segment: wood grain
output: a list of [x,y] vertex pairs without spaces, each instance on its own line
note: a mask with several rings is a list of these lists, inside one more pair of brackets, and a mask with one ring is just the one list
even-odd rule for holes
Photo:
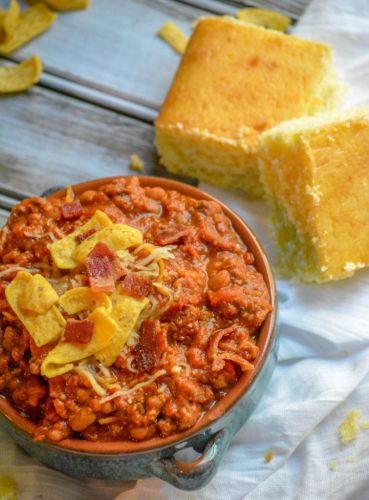
[[[180,59],[179,55],[170,47],[155,35],[166,20],[172,19],[186,32],[190,35],[193,21],[209,13],[222,14],[232,14],[244,4],[241,0],[225,2],[216,0],[111,0],[94,0],[86,11],[79,11],[59,14],[57,21],[49,30],[13,54],[11,58],[17,62],[37,52],[42,57],[44,68],[41,83],[46,87],[147,120],[153,120],[166,94]],[[301,14],[307,0],[287,0],[280,2],[273,0],[250,0],[249,4],[266,6],[292,15],[292,10],[296,9],[294,15]],[[0,5],[6,6],[8,0],[0,0]]]
[[215,13],[224,13],[224,9],[231,10],[235,10],[244,7],[257,7],[269,9],[275,11],[280,12],[293,18],[294,19],[298,19],[302,14],[310,2],[310,0],[285,0],[281,1],[275,0],[229,0],[225,1],[213,0],[180,0],[181,2],[211,11]]
[[[47,73],[104,93],[117,98],[154,110],[158,109],[167,91],[179,61],[179,55],[156,35],[161,26],[170,18],[190,34],[192,22],[202,16],[207,15],[208,11],[171,0],[123,0],[93,0],[88,10],[58,14],[57,20],[49,30],[12,54],[12,59],[19,61],[35,53],[40,55]],[[7,0],[0,0],[0,5],[6,5]]]
[[0,228],[5,224],[7,219],[9,215],[9,212],[5,210],[0,208]]
[[0,206],[8,207],[16,197],[38,195],[52,186],[63,186],[89,179],[107,176],[132,174],[128,167],[131,154],[139,154],[145,162],[145,173],[151,174],[164,172],[158,165],[154,144],[154,135],[153,126],[121,114],[86,103],[40,87],[34,87],[26,93],[0,98],[1,120],[0,149],[0,190],[3,194]]

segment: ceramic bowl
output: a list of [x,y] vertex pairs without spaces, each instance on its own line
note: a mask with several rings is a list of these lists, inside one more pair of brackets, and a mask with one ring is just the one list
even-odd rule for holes
[[[261,327],[258,338],[259,354],[252,373],[245,373],[231,391],[202,417],[193,428],[166,438],[155,438],[138,443],[124,441],[96,442],[73,439],[67,439],[56,444],[48,442],[35,442],[31,436],[35,426],[32,422],[18,413],[5,398],[0,397],[0,424],[25,451],[46,465],[73,476],[104,479],[131,480],[154,476],[158,477],[181,489],[192,490],[202,487],[211,480],[234,435],[250,416],[266,388],[276,363],[278,342],[276,328],[277,306],[276,288],[272,271],[264,250],[253,233],[244,221],[220,201],[192,186],[168,179],[140,176],[142,186],[159,186],[165,189],[173,189],[193,198],[216,201],[230,219],[236,232],[254,255],[256,268],[262,273],[270,294],[273,309]],[[89,189],[95,189],[112,179],[104,178],[76,185],[72,187],[77,194]],[[185,462],[176,458],[176,452],[190,447],[201,455],[193,462]],[[50,195],[54,197],[64,196],[65,190],[60,190]]]

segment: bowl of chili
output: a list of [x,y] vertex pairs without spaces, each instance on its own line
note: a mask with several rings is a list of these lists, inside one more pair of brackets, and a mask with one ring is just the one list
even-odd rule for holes
[[[73,476],[128,480],[156,476],[182,489],[191,490],[204,486],[213,476],[234,435],[247,420],[263,393],[274,369],[278,345],[276,328],[277,302],[274,277],[264,249],[246,223],[224,204],[196,188],[173,180],[141,176],[98,179],[55,192],[50,197],[25,200],[15,207],[0,237],[0,425],[30,454],[45,464]],[[193,449],[201,455],[192,462],[180,461],[175,455],[184,448]]]

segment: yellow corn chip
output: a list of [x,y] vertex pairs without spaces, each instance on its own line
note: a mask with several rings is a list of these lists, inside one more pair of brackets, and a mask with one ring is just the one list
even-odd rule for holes
[[86,9],[89,5],[89,0],[27,0],[27,2],[32,4],[39,3],[45,3],[55,10],[60,11],[70,11],[75,10]]
[[168,20],[160,29],[158,33],[159,36],[175,49],[178,53],[182,54],[185,52],[186,48],[189,38],[176,24]]
[[3,42],[8,40],[12,38],[19,21],[20,8],[17,0],[10,0],[8,11],[0,10],[0,41]]
[[39,274],[35,274],[27,283],[24,288],[23,292],[18,301],[19,306],[25,311],[29,311],[41,314],[46,313],[53,305],[57,303],[59,298],[57,293],[47,280],[46,278]]
[[56,18],[58,16],[53,12],[44,4],[36,4],[20,14],[17,26],[15,31],[10,39],[0,44],[0,54],[6,55],[11,53],[19,47],[49,28]]
[[16,278],[5,288],[5,294],[8,302],[14,312],[23,324],[35,342],[38,347],[42,346],[50,342],[58,340],[62,335],[65,325],[65,319],[54,305],[44,314],[27,313],[22,310],[19,304],[22,295],[26,287],[32,279],[32,274],[22,271],[17,273]]
[[100,210],[96,210],[95,214],[83,225],[77,228],[76,230],[65,237],[51,244],[50,249],[51,255],[57,267],[61,269],[74,269],[79,263],[72,257],[78,245],[75,239],[77,236],[92,229],[98,231],[103,228],[109,226],[113,226],[112,222],[106,214]]
[[0,93],[10,93],[23,91],[39,81],[42,70],[42,64],[41,59],[35,55],[23,62],[14,66],[8,67],[0,67]]
[[102,350],[95,354],[95,357],[106,366],[113,364],[125,345],[128,338],[134,327],[141,312],[149,302],[147,298],[141,299],[136,299],[132,297],[121,294],[117,288],[110,296],[112,303],[112,311],[111,316],[115,321],[118,327],[116,332],[109,344]]
[[291,19],[286,16],[276,12],[264,9],[254,8],[245,8],[240,10],[236,14],[236,16],[239,20],[253,24],[259,25],[271,29],[279,31],[285,31],[291,23]]
[[112,309],[112,304],[108,295],[102,292],[96,293],[92,291],[89,287],[79,287],[66,291],[59,299],[59,303],[68,314],[75,314],[85,310],[92,310],[99,306],[105,308],[109,314]]
[[101,242],[106,244],[110,248],[115,251],[122,250],[139,245],[143,242],[143,238],[142,234],[139,230],[123,224],[113,224],[112,226],[103,228],[81,243],[78,246],[73,254],[73,258],[81,263],[85,263],[88,255],[97,243]]
[[18,496],[18,487],[16,482],[13,477],[9,475],[4,473],[0,473],[0,499],[3,500],[17,500]]
[[41,374],[49,378],[66,373],[73,368],[73,362],[84,359],[92,355],[101,350],[110,343],[117,329],[117,324],[110,317],[104,307],[99,307],[90,314],[87,319],[93,321],[94,325],[93,334],[89,343],[81,345],[73,343],[60,341],[57,346],[48,353],[41,366]]

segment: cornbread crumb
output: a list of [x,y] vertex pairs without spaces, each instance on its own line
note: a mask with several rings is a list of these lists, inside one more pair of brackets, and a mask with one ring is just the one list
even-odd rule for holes
[[346,462],[349,463],[354,463],[356,462],[356,458],[352,455],[351,455],[347,457],[346,458]]
[[264,459],[266,463],[268,463],[273,459],[275,455],[273,451],[270,451],[264,455]]
[[3,500],[16,500],[17,498],[17,484],[15,480],[10,475],[6,474],[0,474],[0,499]]
[[158,35],[180,54],[182,54],[185,52],[189,37],[174,23],[168,20],[159,30]]
[[340,440],[343,444],[347,444],[355,440],[360,429],[358,420],[362,415],[362,411],[358,409],[353,409],[348,415],[345,420],[342,421],[339,427]]
[[360,427],[363,429],[369,429],[369,421],[365,420],[360,422]]
[[331,471],[336,471],[337,467],[337,463],[334,459],[330,464],[329,467]]
[[136,154],[132,154],[130,158],[130,167],[129,165],[130,170],[142,172],[144,169],[144,163],[142,159]]

